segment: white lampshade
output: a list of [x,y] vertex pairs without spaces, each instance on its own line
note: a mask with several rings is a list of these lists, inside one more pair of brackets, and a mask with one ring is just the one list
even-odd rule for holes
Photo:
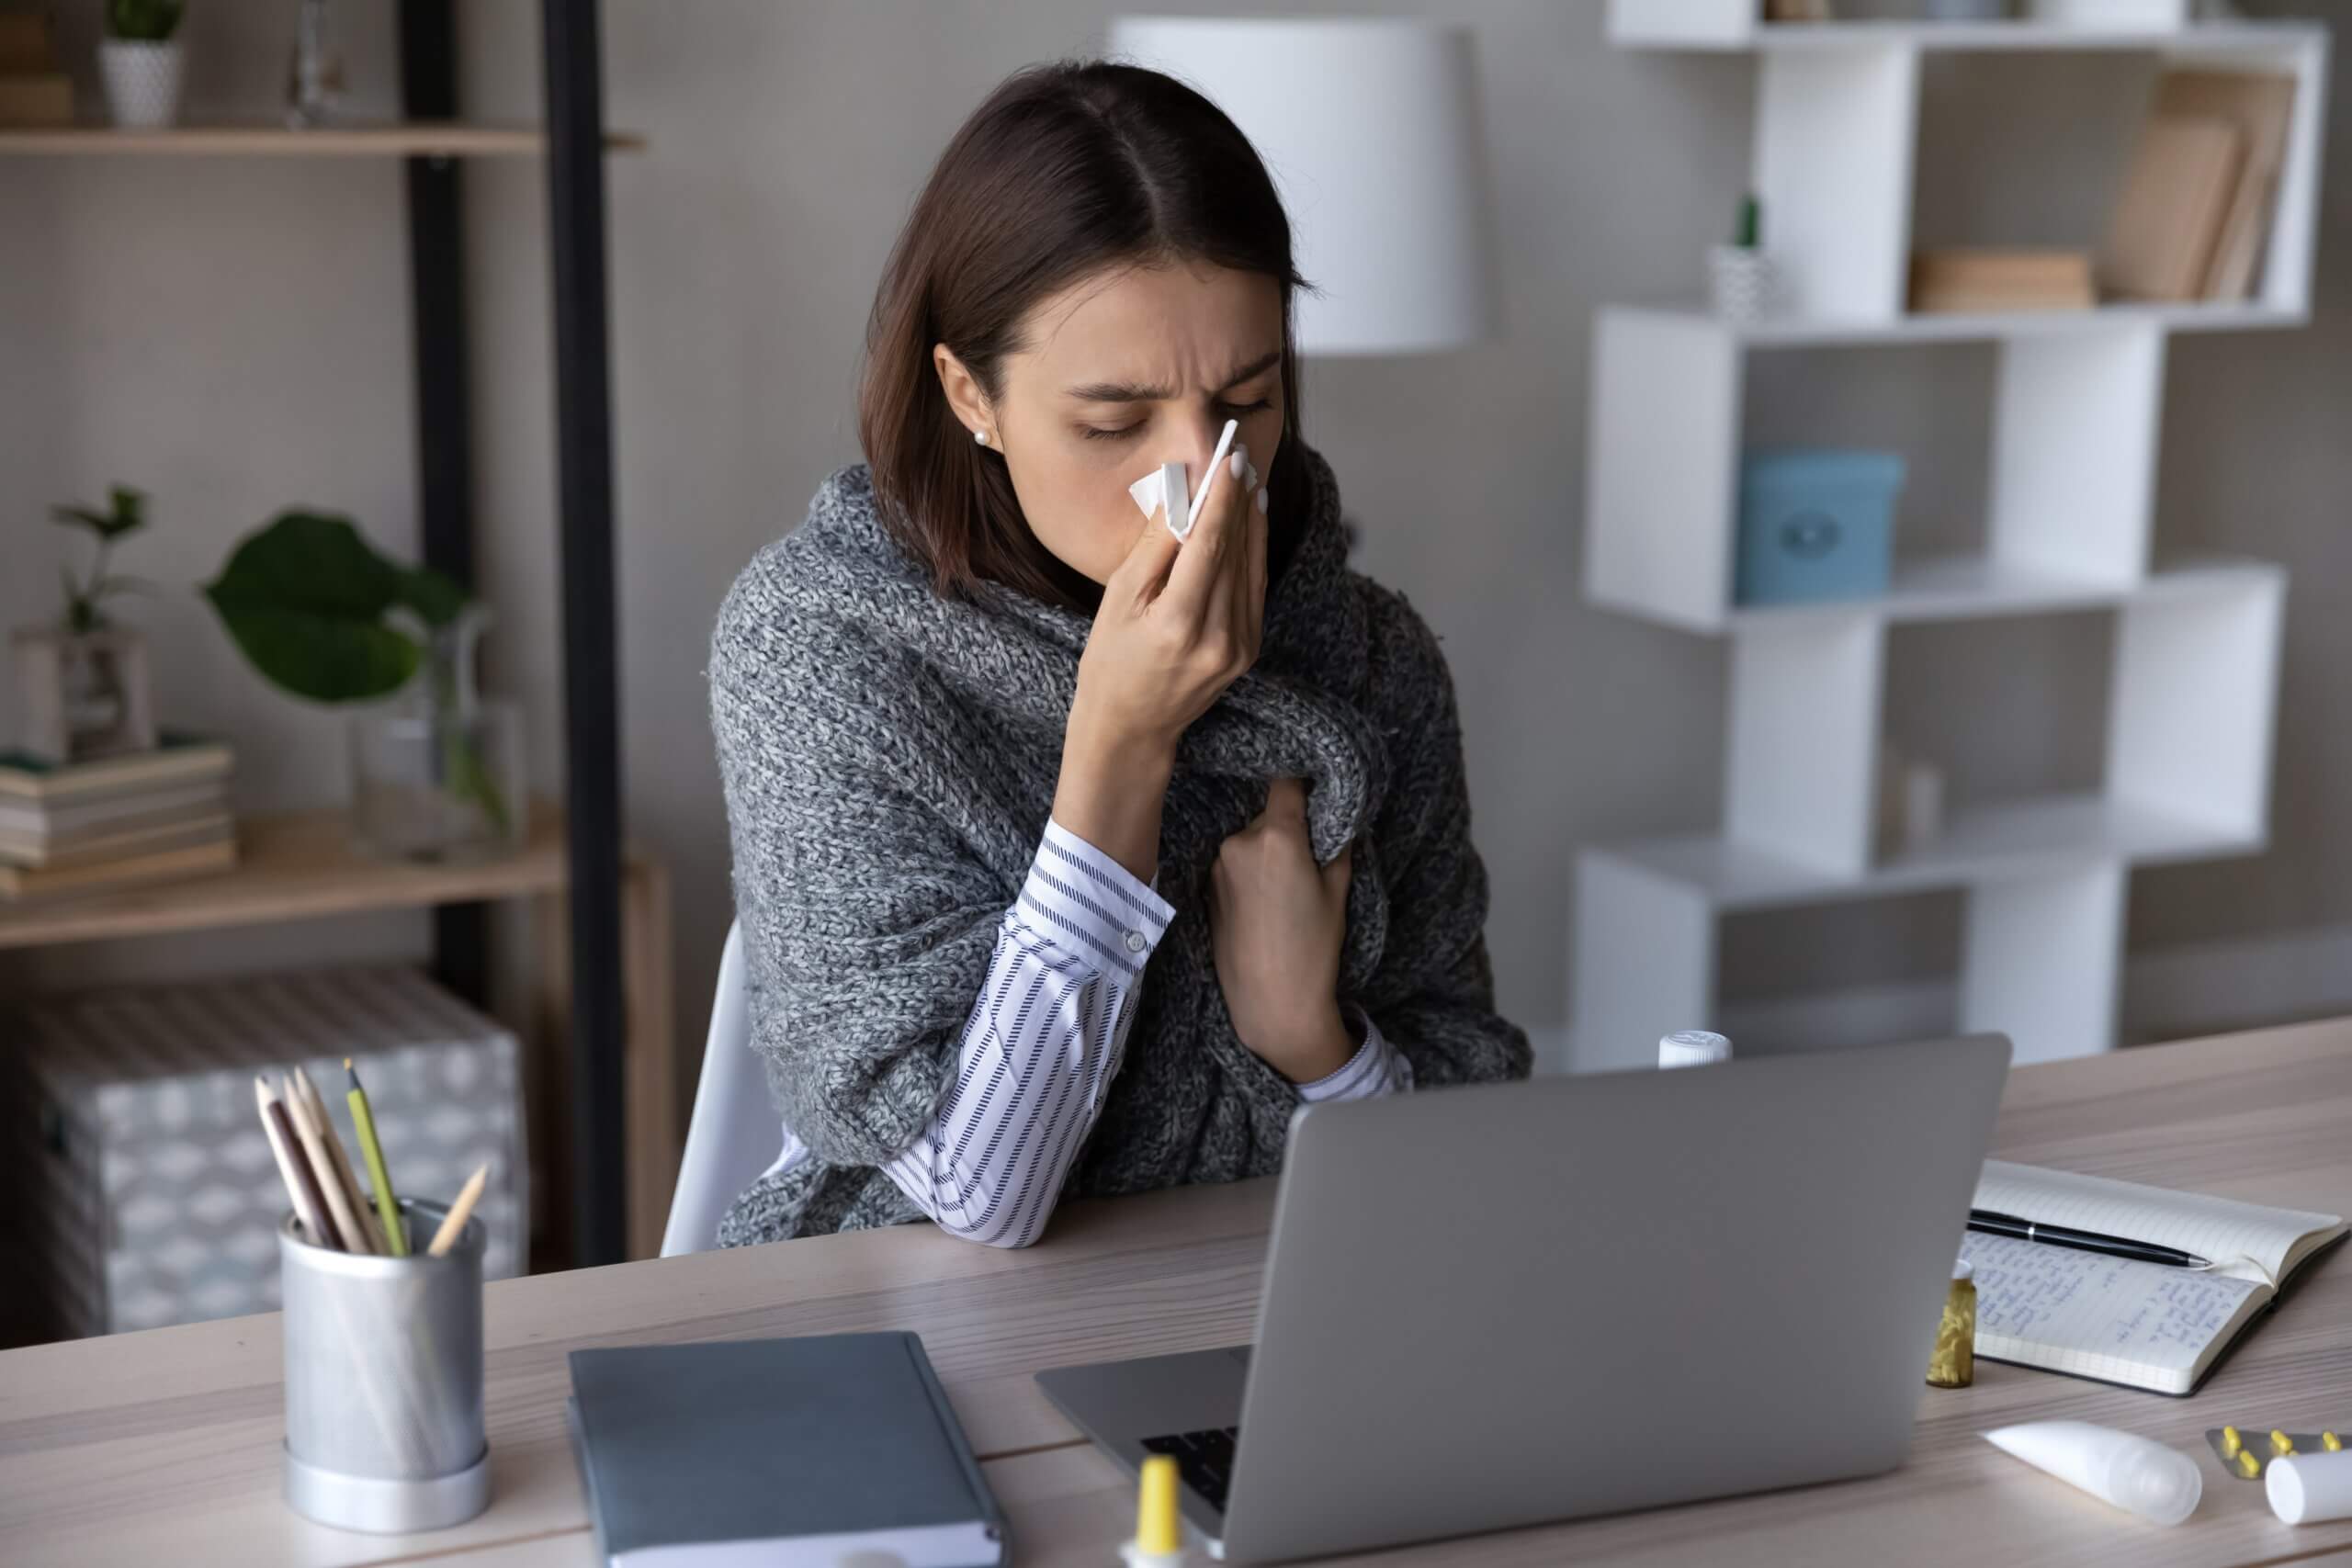
[[1298,294],[1295,333],[1302,354],[1396,355],[1453,349],[1491,334],[1495,317],[1487,181],[1471,38],[1467,29],[1419,20],[1129,17],[1113,19],[1109,52],[1178,77],[1217,104],[1253,142],[1275,182],[1293,226],[1295,265],[1323,294]]

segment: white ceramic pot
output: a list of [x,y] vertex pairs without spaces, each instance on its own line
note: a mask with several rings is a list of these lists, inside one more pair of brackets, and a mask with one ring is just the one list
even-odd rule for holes
[[113,123],[119,128],[154,128],[169,126],[176,120],[181,96],[183,54],[179,42],[108,39],[101,41],[99,53],[102,79]]
[[1709,276],[1712,306],[1715,314],[1727,320],[1750,321],[1769,313],[1773,306],[1777,276],[1770,254],[1760,249],[1717,243],[1709,252]]

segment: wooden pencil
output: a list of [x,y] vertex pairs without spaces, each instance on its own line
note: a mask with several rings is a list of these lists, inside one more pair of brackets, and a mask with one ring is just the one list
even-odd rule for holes
[[314,1179],[321,1188],[326,1211],[347,1251],[365,1254],[373,1251],[354,1211],[354,1206],[330,1158],[326,1140],[333,1133],[322,1125],[291,1077],[288,1074],[280,1077],[280,1097]]
[[271,1146],[299,1219],[313,1243],[340,1250],[343,1246],[326,1212],[323,1197],[307,1163],[296,1134],[278,1098],[263,1077],[254,1077],[256,1099]]
[[364,1158],[368,1165],[389,1254],[395,1257],[409,1257],[411,1249],[404,1224],[366,1094],[357,1077],[352,1058],[347,1056],[343,1060],[350,1085],[346,1097]]
[[442,1256],[457,1242],[485,1189],[489,1167],[486,1161],[469,1177],[428,1245],[427,1251],[430,1256]]
[[292,1074],[299,1095],[322,1134],[334,1176],[341,1184],[357,1219],[360,1235],[367,1240],[368,1252],[381,1254],[389,1251],[365,1190],[357,1179],[322,1096],[305,1070],[298,1064]]

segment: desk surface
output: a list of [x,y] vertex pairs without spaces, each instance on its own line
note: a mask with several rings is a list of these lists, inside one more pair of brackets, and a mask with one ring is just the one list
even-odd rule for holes
[[[271,1314],[0,1353],[0,1558],[17,1568],[49,1562],[301,1563],[592,1564],[595,1555],[561,1418],[568,1350],[581,1346],[886,1328],[919,1330],[1012,1521],[1017,1562],[1100,1568],[1132,1529],[1132,1489],[1037,1393],[1030,1375],[1061,1362],[1237,1343],[1250,1337],[1273,1185],[1266,1180],[1069,1205],[1042,1244],[1018,1252],[981,1247],[918,1225],[499,1282],[487,1292],[487,1403],[496,1490],[492,1507],[469,1524],[421,1538],[364,1538],[307,1524],[279,1502],[279,1325]],[[1881,1478],[1440,1543],[1382,1559],[1450,1563],[1691,1562],[2197,1564],[2273,1562],[2352,1548],[2352,1522],[2290,1529],[2269,1515],[2259,1484],[2224,1480],[2200,1438],[2209,1424],[2316,1428],[2352,1423],[2352,1267],[2327,1258],[2190,1401],[2175,1400],[1985,1362],[1968,1391],[1922,1390],[1916,1447],[1907,1465]],[[2352,1019],[2016,1069],[1995,1138],[2003,1157],[2335,1213],[2352,1212]],[[1973,1435],[1996,1424],[2078,1417],[2130,1428],[2199,1452],[2209,1480],[2198,1516],[2172,1531],[2145,1527],[1997,1453]]]

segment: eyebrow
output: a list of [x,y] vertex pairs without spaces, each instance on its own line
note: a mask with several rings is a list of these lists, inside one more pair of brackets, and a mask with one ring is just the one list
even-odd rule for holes
[[[1176,396],[1172,389],[1124,382],[1096,382],[1066,389],[1066,395],[1075,400],[1092,402],[1126,402],[1164,400]],[[1283,352],[1278,348],[1262,355],[1247,365],[1236,369],[1217,389],[1224,390],[1261,374],[1280,362]]]

